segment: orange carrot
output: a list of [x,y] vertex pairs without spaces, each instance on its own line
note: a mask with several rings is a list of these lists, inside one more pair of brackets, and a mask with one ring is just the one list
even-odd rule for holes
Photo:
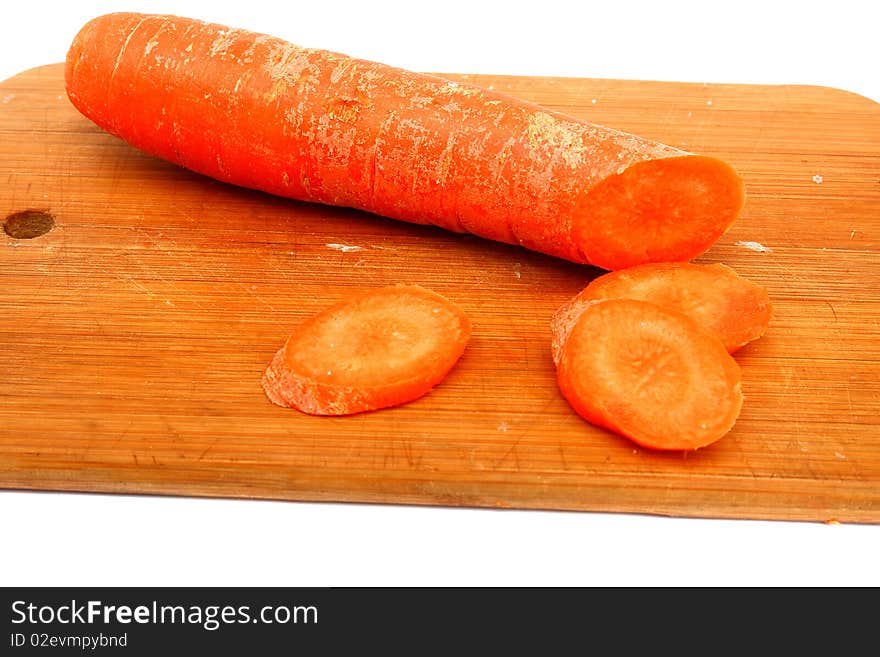
[[575,321],[592,301],[615,298],[626,298],[642,300],[688,315],[717,335],[730,353],[763,335],[771,318],[772,306],[766,289],[741,277],[731,268],[722,264],[701,265],[689,263],[650,263],[601,275],[555,313],[551,322],[553,335],[552,348],[554,362],[558,361],[560,351]]
[[560,354],[557,373],[560,390],[576,412],[590,422],[610,429],[645,447],[660,450],[692,450],[706,446],[722,438],[733,426],[742,406],[741,377],[739,367],[716,336],[687,316],[647,302],[629,299],[611,299],[590,303],[574,324]]
[[100,126],[146,152],[223,181],[305,201],[353,207],[389,217],[473,234],[612,270],[644,262],[689,260],[706,251],[733,222],[744,203],[742,181],[730,166],[717,158],[691,154],[647,139],[600,126],[492,91],[326,51],[300,47],[273,37],[179,17],[119,13],[99,17],[86,24],[73,41],[66,60],[66,90],[75,107]]
[[421,397],[443,380],[462,355],[470,335],[470,323],[466,315],[451,301],[427,289],[417,286],[396,285],[372,290],[339,302],[307,320],[293,331],[286,343],[275,355],[263,377],[263,387],[270,400],[279,405],[318,415],[346,415],[398,405]]

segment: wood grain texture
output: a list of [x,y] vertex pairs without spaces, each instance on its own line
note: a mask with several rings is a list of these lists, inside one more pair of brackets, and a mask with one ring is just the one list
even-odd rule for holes
[[[143,155],[92,125],[75,111],[64,96],[61,65],[49,65],[0,83],[0,218],[24,210],[47,210],[56,218],[53,230],[30,240],[0,234],[0,487],[12,488],[631,512],[683,516],[879,522],[880,509],[880,105],[851,93],[819,87],[686,84],[605,80],[455,76],[686,149],[727,159],[744,175],[748,197],[743,216],[701,262],[723,262],[769,289],[777,312],[766,336],[737,353],[744,377],[745,407],[733,431],[716,445],[689,455],[652,453],[578,419],[558,392],[550,354],[549,322],[552,312],[599,272],[513,247],[346,210],[298,203],[224,185]],[[399,408],[344,418],[316,418],[273,406],[263,395],[259,377],[293,325],[354,289],[400,282],[422,284],[458,302],[473,320],[474,338],[459,365],[432,394]],[[747,241],[770,248],[755,252]]]

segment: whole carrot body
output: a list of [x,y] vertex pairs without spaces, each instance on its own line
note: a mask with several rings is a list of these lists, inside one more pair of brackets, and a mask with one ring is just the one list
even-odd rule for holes
[[146,152],[223,181],[305,201],[352,207],[389,217],[469,233],[612,270],[645,262],[690,260],[707,250],[734,221],[743,203],[742,181],[728,164],[715,158],[690,154],[656,142],[579,120],[496,92],[322,50],[303,48],[270,36],[179,17],[122,13],[101,16],[86,24],[73,41],[66,62],[66,87],[72,103],[96,124]]

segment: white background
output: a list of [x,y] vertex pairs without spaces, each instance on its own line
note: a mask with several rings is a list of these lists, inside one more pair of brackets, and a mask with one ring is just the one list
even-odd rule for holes
[[[880,586],[880,526],[678,519],[631,515],[261,502],[18,492],[0,492],[0,585],[867,585]],[[326,48],[417,70],[720,82],[819,84],[840,87],[880,100],[880,10],[869,1],[802,2],[712,2],[605,0],[601,2],[486,2],[450,0],[431,2],[312,0],[212,2],[56,2],[24,0],[0,8],[0,80],[37,65],[62,61],[73,35],[91,16],[121,10],[176,13],[270,33],[303,45]]]

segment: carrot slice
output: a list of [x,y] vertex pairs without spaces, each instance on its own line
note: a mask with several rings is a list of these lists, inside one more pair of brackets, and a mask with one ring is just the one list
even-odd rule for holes
[[739,367],[716,336],[687,316],[643,301],[627,299],[612,299],[589,304],[574,324],[561,352],[557,373],[560,390],[575,411],[589,422],[612,430],[645,447],[660,450],[692,450],[706,446],[722,438],[733,426],[742,406],[741,375]]
[[552,320],[553,338],[552,346],[554,362],[558,361],[561,347],[576,320],[592,301],[614,298],[627,298],[647,301],[688,315],[717,335],[730,353],[763,335],[766,330],[772,314],[772,305],[766,289],[741,277],[731,268],[722,264],[701,265],[690,263],[649,263],[602,275],[595,279],[575,297],[556,312]]
[[443,380],[462,355],[470,336],[470,322],[464,312],[449,300],[423,287],[412,285],[397,285],[371,290],[340,302],[311,317],[293,331],[283,347],[275,355],[263,377],[263,387],[270,400],[281,406],[296,408],[306,413],[318,415],[346,415],[398,405],[421,397]]

